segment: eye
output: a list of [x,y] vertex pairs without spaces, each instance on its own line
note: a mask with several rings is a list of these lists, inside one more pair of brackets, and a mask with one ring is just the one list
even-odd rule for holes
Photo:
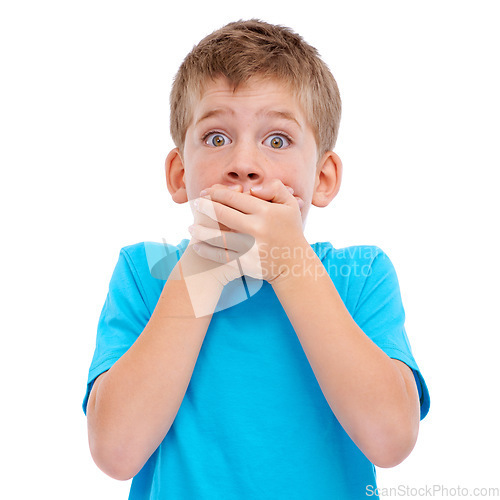
[[281,149],[290,145],[291,141],[288,137],[282,134],[274,134],[276,135],[272,135],[265,140],[264,144],[269,146],[274,149]]
[[232,142],[225,135],[218,132],[215,132],[211,131],[213,132],[208,132],[203,138],[205,144],[216,147],[220,147],[226,144]]

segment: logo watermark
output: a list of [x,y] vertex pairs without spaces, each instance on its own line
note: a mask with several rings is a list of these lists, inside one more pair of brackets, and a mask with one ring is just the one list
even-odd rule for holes
[[452,497],[472,498],[477,497],[500,497],[500,487],[464,487],[459,485],[453,486],[446,486],[442,484],[436,484],[420,486],[411,486],[402,484],[395,487],[378,487],[371,485],[366,486],[365,495],[370,498],[411,497],[435,497],[437,498]]
[[[182,266],[182,276],[179,268],[182,251],[178,247],[167,244],[163,238],[163,243],[146,244],[145,248],[150,273],[153,278],[163,280],[184,278],[188,287],[188,291],[196,317],[207,315],[203,293],[205,280],[215,277],[225,286],[214,313],[236,305],[246,300],[259,291],[268,276],[276,276],[309,278],[315,281],[327,275],[333,280],[340,278],[348,279],[355,278],[365,279],[372,274],[372,262],[378,255],[385,256],[376,246],[353,246],[337,250],[328,245],[275,247],[262,244],[258,246],[253,238],[239,233],[232,233],[230,238],[221,237],[208,240],[212,258],[201,258],[194,254],[190,245],[185,249],[193,258],[187,260]],[[318,259],[322,262],[319,266]]]

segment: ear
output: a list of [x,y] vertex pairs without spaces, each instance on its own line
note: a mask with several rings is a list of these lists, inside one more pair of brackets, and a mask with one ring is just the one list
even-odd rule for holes
[[179,148],[174,148],[168,155],[165,162],[165,170],[167,186],[168,190],[172,197],[173,201],[180,204],[188,201],[184,178],[185,173],[183,160]]
[[342,163],[338,155],[332,151],[327,151],[319,161],[317,166],[316,173],[315,186],[312,199],[312,205],[319,207],[326,207],[333,199],[337,194],[340,188],[342,176]]

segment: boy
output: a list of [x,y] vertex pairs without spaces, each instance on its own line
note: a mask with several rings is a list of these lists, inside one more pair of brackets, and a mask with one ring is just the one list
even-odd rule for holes
[[192,238],[176,246],[142,243],[122,248],[98,326],[97,342],[83,406],[88,418],[89,444],[94,461],[109,476],[123,480],[134,477],[129,498],[202,499],[359,499],[375,487],[375,466],[392,467],[406,458],[416,442],[419,423],[429,409],[429,393],[411,352],[404,328],[404,313],[396,274],[388,257],[378,247],[360,246],[337,250],[328,242],[308,244],[302,232],[310,206],[326,207],[339,191],[342,165],[333,150],[340,120],[340,99],[335,80],[314,49],[287,28],[252,20],[231,23],[203,39],[184,60],[174,82],[171,95],[171,133],[177,147],[166,158],[167,189],[178,204],[190,201],[193,212]]

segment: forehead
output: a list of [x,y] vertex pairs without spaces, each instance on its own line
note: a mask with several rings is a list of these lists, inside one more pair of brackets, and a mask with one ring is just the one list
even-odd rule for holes
[[202,116],[210,113],[215,109],[228,109],[235,113],[253,112],[257,113],[276,112],[286,115],[297,115],[297,120],[304,119],[304,113],[297,97],[298,93],[285,83],[276,79],[264,79],[255,77],[250,80],[241,84],[235,89],[232,83],[223,77],[214,81],[210,81],[205,84],[200,94],[193,104],[193,117],[196,122]]

